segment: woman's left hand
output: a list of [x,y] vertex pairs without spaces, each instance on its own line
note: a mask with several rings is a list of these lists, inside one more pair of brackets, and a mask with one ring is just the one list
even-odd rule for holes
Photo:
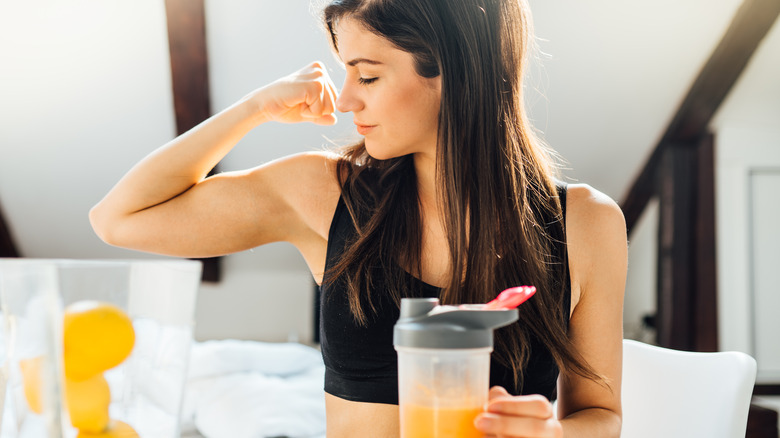
[[544,438],[563,438],[562,424],[554,417],[552,405],[546,397],[540,395],[512,396],[502,387],[496,386],[490,389],[487,411],[477,416],[474,423],[480,431],[484,432],[486,437],[517,438],[535,437]]

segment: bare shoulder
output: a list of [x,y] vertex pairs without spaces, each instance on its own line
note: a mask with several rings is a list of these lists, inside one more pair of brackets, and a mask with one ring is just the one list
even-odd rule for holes
[[579,226],[583,225],[589,228],[607,229],[607,230],[616,228],[625,234],[625,222],[622,211],[616,202],[607,195],[592,187],[586,184],[569,184],[567,190],[567,226]]
[[310,152],[303,152],[290,155],[269,162],[250,170],[254,173],[259,171],[268,172],[272,169],[278,172],[293,172],[292,177],[304,177],[308,180],[313,179],[320,179],[324,182],[328,178],[328,174],[334,173],[339,156],[337,154],[327,151],[312,151]]
[[339,157],[334,153],[322,151],[294,154],[265,164],[249,171],[253,179],[261,183],[254,185],[259,188],[273,186],[281,201],[293,210],[301,220],[302,224],[319,235],[326,238],[332,216],[341,192],[336,173],[336,164]]
[[325,151],[299,153],[291,155],[272,161],[250,170],[255,176],[265,178],[273,177],[276,181],[287,183],[283,186],[296,191],[302,188],[307,188],[309,192],[322,190],[328,192],[338,189],[338,182],[335,175],[338,155]]
[[603,276],[605,270],[626,266],[627,241],[625,220],[622,211],[615,201],[603,193],[586,184],[569,184],[567,191],[567,210],[566,225],[572,280],[581,288],[591,281],[594,276]]

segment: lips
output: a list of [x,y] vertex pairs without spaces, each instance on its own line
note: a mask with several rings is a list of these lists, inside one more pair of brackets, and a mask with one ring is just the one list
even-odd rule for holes
[[372,131],[377,125],[367,125],[360,123],[356,121],[355,123],[357,128],[357,131],[362,135],[366,135]]

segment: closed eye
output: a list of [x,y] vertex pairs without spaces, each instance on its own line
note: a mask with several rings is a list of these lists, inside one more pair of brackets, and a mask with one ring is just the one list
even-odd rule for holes
[[378,79],[377,77],[371,78],[364,78],[360,77],[359,76],[358,81],[361,85],[368,85],[374,82]]

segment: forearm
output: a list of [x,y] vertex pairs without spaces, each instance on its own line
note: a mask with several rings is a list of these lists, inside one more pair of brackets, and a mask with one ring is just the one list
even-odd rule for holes
[[621,417],[616,413],[610,410],[599,408],[589,408],[571,414],[560,420],[563,430],[563,437],[566,438],[613,438],[619,438],[621,431]]
[[266,120],[261,111],[258,102],[247,97],[203,122],[197,126],[154,151],[133,167],[90,212],[90,219],[97,232],[124,216],[163,203],[181,194],[203,179],[210,170],[252,129]]

